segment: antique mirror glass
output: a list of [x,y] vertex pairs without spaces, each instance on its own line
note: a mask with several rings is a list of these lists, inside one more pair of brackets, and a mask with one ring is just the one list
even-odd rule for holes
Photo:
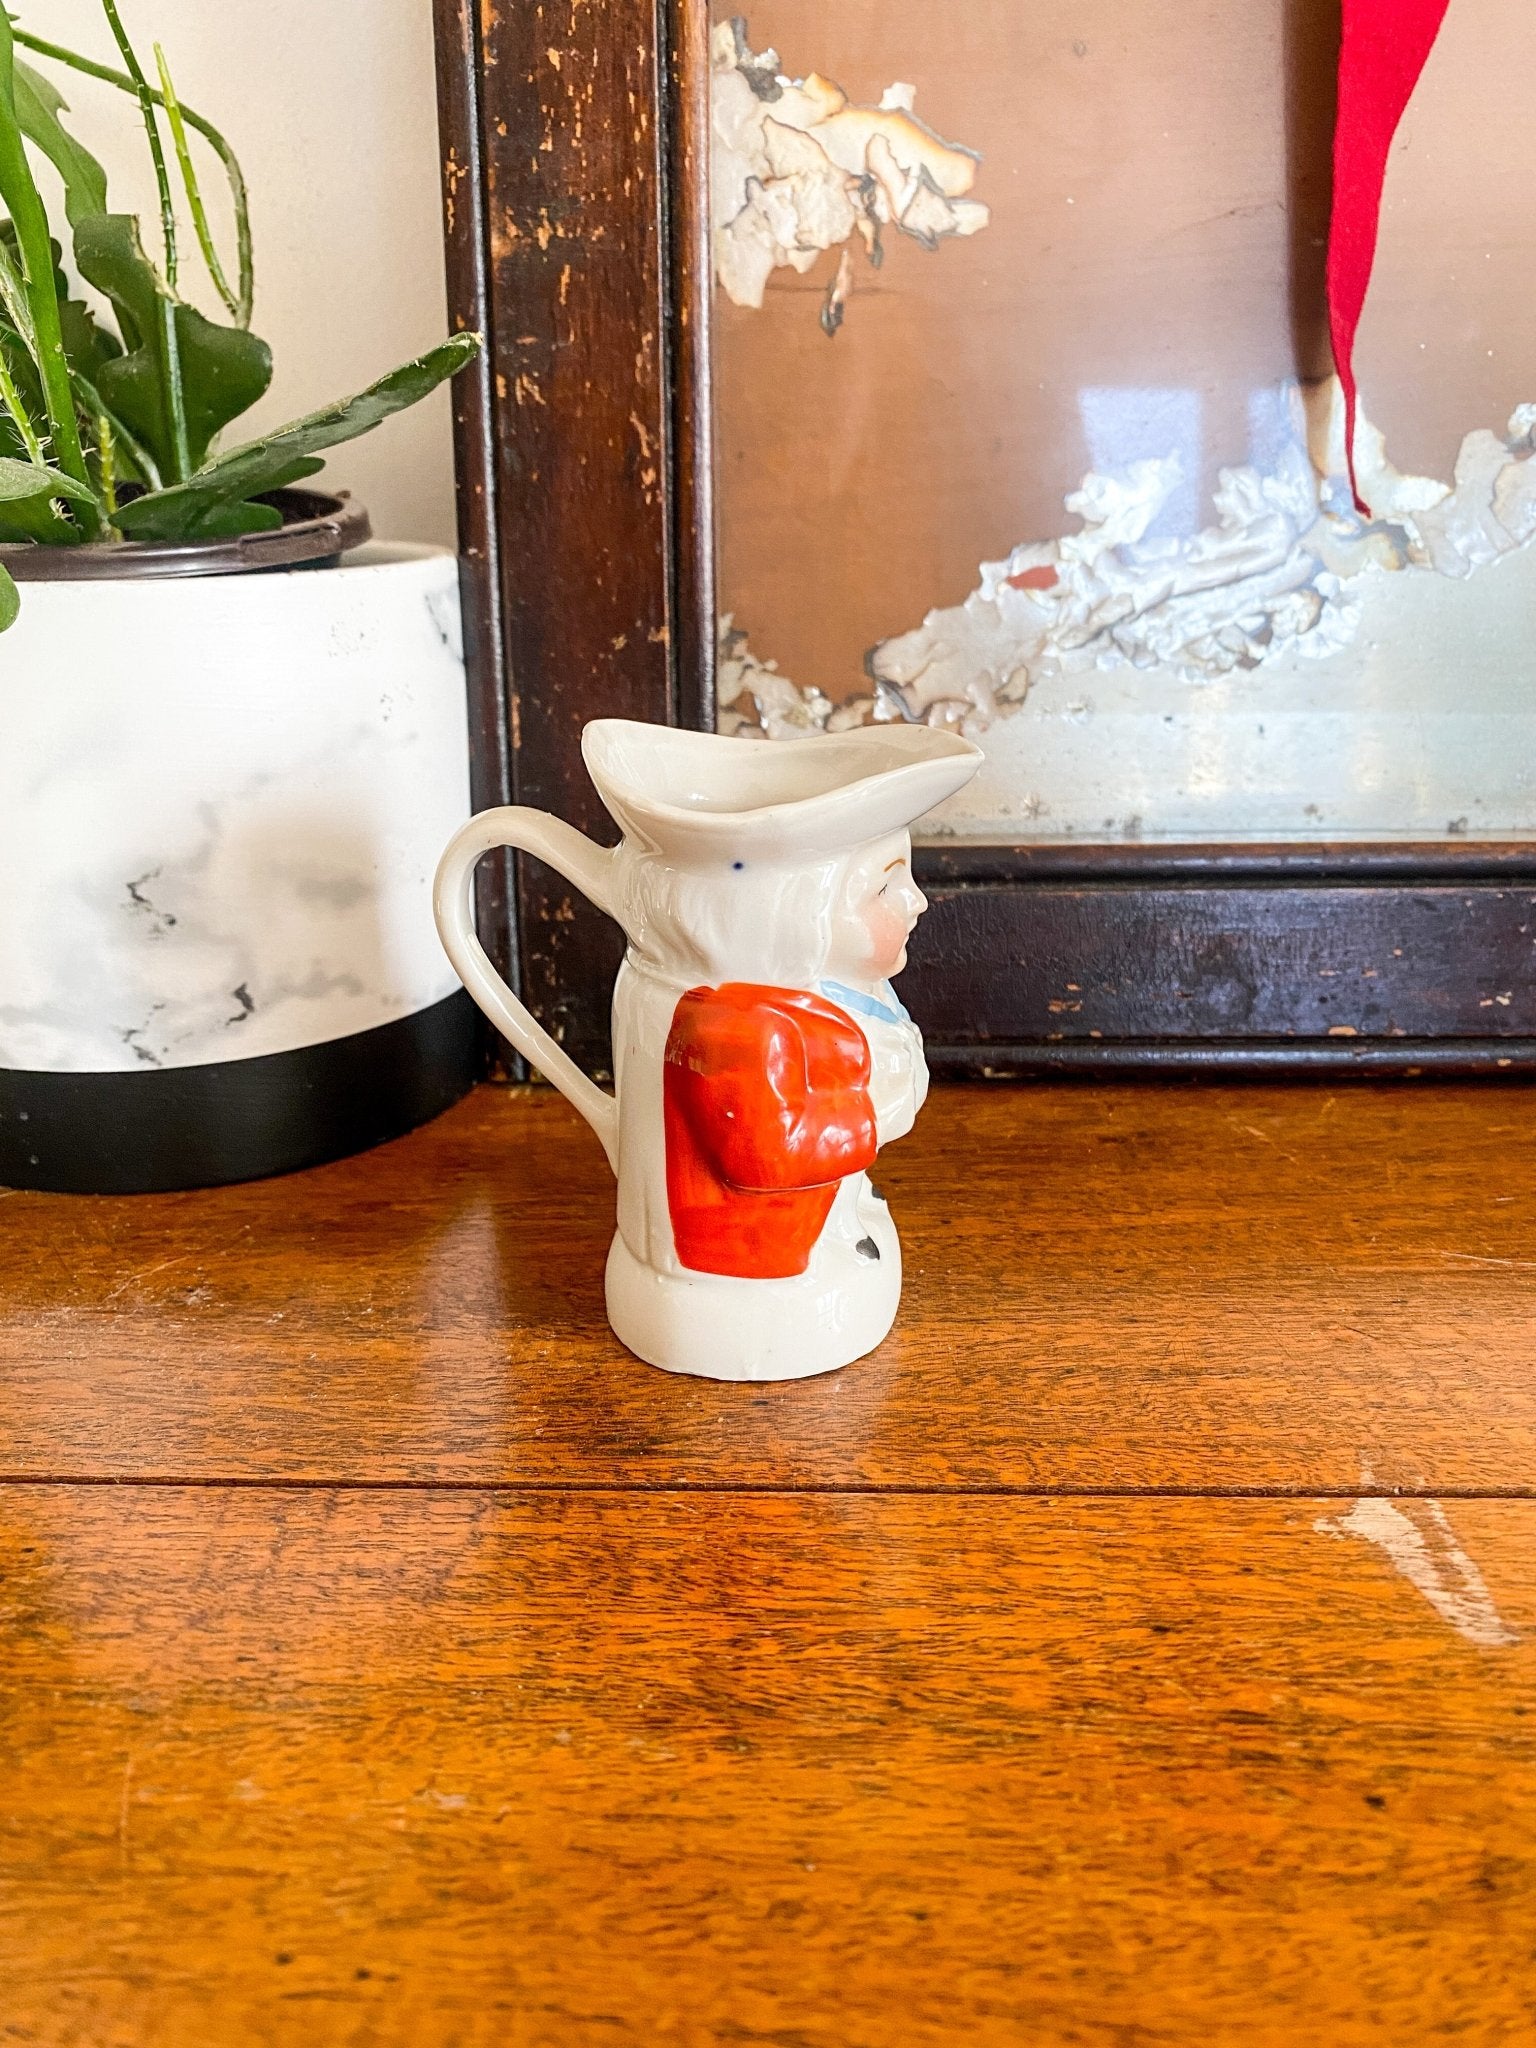
[[1378,261],[1355,360],[1369,429],[1356,443],[1369,521],[1351,512],[1323,295],[1339,10],[1325,0],[761,0],[745,18],[720,11],[712,38],[713,340],[721,729],[782,734],[895,716],[956,724],[983,744],[987,767],[929,830],[969,841],[1437,840],[1536,834],[1536,464],[1530,449],[1536,414],[1536,170],[1523,103],[1536,63],[1536,12],[1514,0],[1455,0],[1391,152]]

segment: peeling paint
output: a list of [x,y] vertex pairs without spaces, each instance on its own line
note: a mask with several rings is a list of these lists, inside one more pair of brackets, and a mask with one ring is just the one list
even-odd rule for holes
[[830,339],[842,325],[852,287],[853,269],[849,248],[844,246],[835,275],[827,290],[821,314],[821,326]]
[[944,238],[972,235],[988,225],[989,208],[969,197],[980,159],[974,151],[944,141],[914,115],[915,88],[894,83],[876,107],[854,105],[839,86],[815,72],[801,81],[780,74],[777,51],[751,52],[744,20],[717,25],[711,37],[711,192],[715,270],[720,286],[735,304],[760,309],[771,273],[784,267],[806,274],[825,250],[842,247],[844,254],[820,316],[829,337],[841,323],[852,275],[847,247],[857,233],[873,267],[883,261],[882,232],[888,226],[934,250]]
[[736,629],[729,613],[721,621],[716,665],[719,732],[742,737],[790,738],[838,728],[832,721],[841,718],[850,725],[864,722],[859,715],[847,715],[852,707],[837,708],[815,688],[803,689],[779,673],[776,664],[760,660],[749,650],[746,634]]
[[[1313,1525],[1319,1533],[1358,1539],[1374,1544],[1444,1620],[1466,1640],[1483,1649],[1514,1646],[1521,1638],[1501,1619],[1477,1565],[1457,1540],[1443,1505],[1437,1500],[1413,1498],[1396,1502],[1377,1495],[1361,1495],[1345,1514],[1321,1517]],[[1371,1484],[1369,1468],[1362,1468],[1362,1487]]]
[[460,163],[456,150],[450,147],[445,158],[443,167],[445,220],[446,232],[451,237],[454,232],[457,218],[457,197],[460,183],[467,174],[466,167]]
[[1199,682],[1254,669],[1289,651],[1321,659],[1347,645],[1357,629],[1359,580],[1391,572],[1464,578],[1528,544],[1536,532],[1536,404],[1517,407],[1502,438],[1482,428],[1465,436],[1451,483],[1399,473],[1388,461],[1381,435],[1362,419],[1355,441],[1360,482],[1373,516],[1363,520],[1352,509],[1344,478],[1342,403],[1336,378],[1305,389],[1292,384],[1280,394],[1292,434],[1267,471],[1248,466],[1222,471],[1214,497],[1215,523],[1182,538],[1149,538],[1149,531],[1185,481],[1177,455],[1135,463],[1116,474],[1090,473],[1065,502],[1080,529],[1060,538],[1021,544],[1003,561],[981,564],[979,585],[961,605],[929,611],[921,626],[878,643],[865,659],[875,690],[836,707],[819,691],[802,689],[747,649],[745,634],[726,621],[720,663],[720,702],[737,720],[773,736],[897,718],[956,726],[974,736],[1017,709],[1034,683],[1048,676],[1130,667]]

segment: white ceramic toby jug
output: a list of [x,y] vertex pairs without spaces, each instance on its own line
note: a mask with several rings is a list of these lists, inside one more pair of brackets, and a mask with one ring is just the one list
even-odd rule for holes
[[[909,1131],[928,1090],[920,1035],[890,988],[925,900],[911,875],[909,825],[971,778],[982,756],[968,740],[924,726],[892,725],[771,743],[605,718],[586,726],[583,759],[624,838],[609,851],[548,814],[516,806],[480,813],[454,837],[439,868],[435,908],[443,943],[472,997],[519,1051],[566,1095],[597,1132],[618,1179],[618,1225],[607,1264],[606,1302],[613,1331],[638,1357],[669,1370],[729,1380],[793,1379],[839,1368],[872,1350],[892,1327],[901,1291],[901,1251],[888,1209],[866,1176],[878,1147]],[[549,864],[622,925],[629,942],[613,997],[614,1095],[583,1074],[505,985],[478,942],[473,925],[473,869],[485,851],[514,846]]]

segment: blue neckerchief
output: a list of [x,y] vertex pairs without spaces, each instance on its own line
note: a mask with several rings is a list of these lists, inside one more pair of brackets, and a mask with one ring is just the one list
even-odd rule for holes
[[819,985],[820,992],[836,1004],[857,1014],[888,1025],[897,1025],[911,1021],[909,1015],[888,983],[883,984],[887,1000],[851,988],[834,980],[823,980]]

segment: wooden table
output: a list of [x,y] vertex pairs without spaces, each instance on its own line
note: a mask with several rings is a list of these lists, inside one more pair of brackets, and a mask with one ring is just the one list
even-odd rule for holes
[[600,1281],[612,1199],[596,1143],[551,1093],[491,1090],[383,1152],[289,1180],[207,1194],[112,1202],[0,1193],[0,2041],[74,2048],[402,2048],[764,2044],[769,2048],[1495,2043],[1536,2041],[1536,1152],[1530,1095],[1514,1088],[1056,1088],[940,1090],[915,1137],[881,1162],[909,1255],[899,1332],[873,1358],[828,1379],[763,1389],[670,1379],[628,1358],[605,1331]]

